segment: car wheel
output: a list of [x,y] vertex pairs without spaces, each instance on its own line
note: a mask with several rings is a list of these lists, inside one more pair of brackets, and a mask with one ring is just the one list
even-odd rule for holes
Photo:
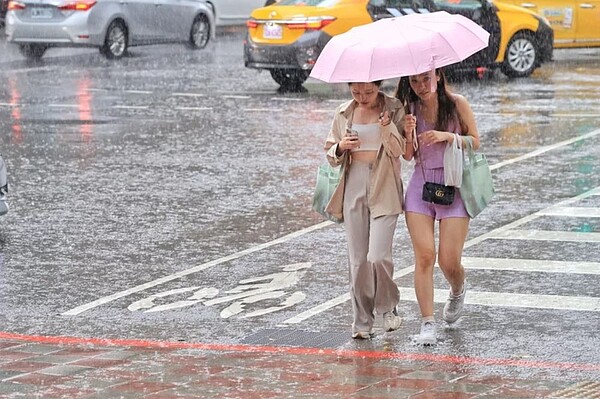
[[288,90],[294,90],[300,88],[307,79],[309,75],[308,71],[292,69],[271,69],[270,72],[272,77],[283,89]]
[[191,28],[189,42],[189,46],[193,49],[200,49],[204,48],[208,44],[210,37],[210,25],[207,16],[202,14],[197,16],[194,21]]
[[19,49],[22,55],[29,59],[36,60],[41,59],[48,47],[44,45],[36,44],[25,44],[23,45],[19,45]]
[[108,59],[118,59],[122,57],[126,54],[128,42],[127,33],[127,29],[122,21],[116,20],[111,23],[108,28],[106,34],[104,45],[100,48],[100,52]]
[[525,77],[531,75],[538,64],[538,56],[536,47],[531,34],[520,32],[511,39],[507,48],[504,61],[501,65],[501,71],[506,75],[510,77]]

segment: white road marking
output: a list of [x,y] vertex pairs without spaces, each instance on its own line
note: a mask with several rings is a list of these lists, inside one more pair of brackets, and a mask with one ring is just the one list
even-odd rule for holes
[[554,208],[538,212],[538,214],[546,216],[562,216],[575,217],[592,218],[596,218],[600,217],[600,208],[584,207],[556,207]]
[[250,96],[242,95],[223,95],[222,98],[227,99],[248,99],[252,98]]
[[172,96],[192,97],[205,97],[205,95],[200,93],[172,93]]
[[189,269],[157,279],[111,295],[80,306],[63,313],[61,315],[69,316],[76,315],[99,306],[130,295],[191,274],[211,268],[211,267],[237,259],[249,254],[280,244],[284,243],[306,234],[334,224],[332,221],[326,221],[286,235],[266,243],[240,251],[236,253],[207,262]]
[[11,107],[16,107],[21,105],[19,104],[3,103],[0,103],[0,106]]
[[534,272],[555,273],[600,275],[600,262],[582,262],[542,260],[532,259],[506,258],[490,258],[468,257],[462,257],[462,263],[465,268],[471,270],[503,270],[523,272]]
[[147,109],[150,107],[148,106],[132,106],[120,105],[116,105],[112,107],[115,109]]
[[[600,298],[592,297],[566,296],[535,294],[525,294],[501,292],[481,292],[468,290],[465,300],[465,304],[487,306],[510,307],[520,307],[543,309],[567,310],[586,311],[595,312],[600,311]],[[416,302],[415,292],[413,288],[399,287],[401,300]],[[448,290],[434,289],[434,301],[437,303],[445,303],[448,296]]]
[[203,111],[209,111],[214,109],[211,107],[176,107],[177,110],[184,110]]
[[152,91],[136,90],[126,90],[123,92],[131,94],[150,94],[154,93]]
[[295,101],[300,102],[298,101],[303,101],[306,99],[302,98],[296,98],[278,97],[271,97],[271,100],[274,101]]
[[488,237],[492,239],[521,240],[550,241],[579,242],[588,242],[595,243],[600,242],[600,233],[588,232],[553,231],[537,230],[511,230],[497,233]]
[[[333,222],[326,221],[287,235],[266,243],[229,255],[213,260],[192,268],[178,272],[132,288],[104,297],[72,309],[61,314],[68,316],[77,315],[94,308],[113,301],[147,289],[209,268],[244,256],[278,244],[287,242],[294,238],[301,236],[310,232],[315,231],[333,224]],[[600,134],[600,128],[587,134],[549,146],[543,148],[517,158],[512,162],[509,160],[491,166],[490,169],[497,169],[503,166],[525,159],[531,158],[539,155],[545,152],[556,149],[593,136]],[[540,216],[539,214],[533,214],[499,228],[489,233],[484,234],[465,243],[465,249],[486,239],[493,233],[510,229],[525,223]],[[600,194],[600,187],[561,202],[555,206],[563,206],[570,204],[588,196]],[[348,300],[349,296],[345,299],[337,298],[328,302],[340,304]],[[331,308],[319,305],[320,311],[312,312],[312,316]],[[272,108],[264,110],[273,112]],[[305,314],[311,312],[310,310],[302,313]],[[548,208],[553,210],[555,207]],[[284,323],[288,323],[287,319]]]
[[277,108],[247,108],[243,110],[246,112],[279,112],[283,111],[283,109]]
[[518,157],[513,158],[505,161],[500,162],[490,166],[491,170],[499,169],[501,167],[518,162],[524,160],[535,157],[552,150],[569,145],[578,141],[600,135],[600,129],[597,129],[586,134],[569,139],[550,145],[542,147],[536,150]]
[[[467,241],[464,246],[465,249],[477,244],[489,238],[508,232],[510,233],[512,229],[529,222],[543,215],[544,211],[563,208],[568,205],[590,196],[600,195],[600,186],[587,192],[581,194],[572,198],[567,199],[544,210],[524,217],[516,221],[500,227],[492,231],[479,236]],[[281,325],[290,324],[296,324],[321,313],[350,300],[349,294],[343,294],[322,304],[307,310],[280,323]],[[398,273],[394,272],[395,280],[413,271],[415,266],[413,264],[411,267],[405,268]],[[507,263],[513,260],[507,259]]]
[[61,108],[77,108],[80,106],[76,104],[48,104],[48,107]]

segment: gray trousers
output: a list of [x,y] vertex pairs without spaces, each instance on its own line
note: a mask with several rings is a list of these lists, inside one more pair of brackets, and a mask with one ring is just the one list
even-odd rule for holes
[[369,190],[371,177],[371,164],[354,161],[351,165],[347,175],[344,195],[343,212],[345,228],[348,244],[350,287],[351,298],[353,310],[353,332],[369,332],[374,325],[375,313],[380,314],[393,310],[399,301],[399,290],[393,278],[392,246],[398,215],[391,215],[371,218],[368,203]]

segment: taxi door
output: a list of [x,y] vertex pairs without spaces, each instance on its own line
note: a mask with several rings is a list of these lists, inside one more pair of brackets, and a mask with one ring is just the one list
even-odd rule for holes
[[578,47],[589,46],[600,46],[600,0],[583,0],[576,3],[577,10],[576,29],[576,35],[575,40]]
[[568,47],[572,47],[575,42],[577,22],[576,12],[577,12],[575,0],[514,0],[510,3],[533,11],[543,16],[549,21],[554,33],[554,48]]

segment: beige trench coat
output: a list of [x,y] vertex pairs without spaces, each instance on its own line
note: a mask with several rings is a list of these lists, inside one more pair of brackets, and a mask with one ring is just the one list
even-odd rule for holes
[[[400,157],[404,153],[406,143],[404,137],[399,133],[403,130],[402,121],[405,113],[400,100],[381,92],[378,94],[384,98],[384,109],[389,112],[392,122],[386,126],[379,126],[382,139],[382,144],[378,152],[371,181],[370,194],[368,200],[372,218],[387,215],[402,214],[404,202],[403,186],[401,178],[401,164]],[[345,151],[340,157],[336,156],[337,147],[345,134],[347,128],[351,128],[352,124],[351,116],[357,105],[356,100],[350,100],[337,108],[327,140],[324,146],[329,163],[333,166],[341,166],[343,172],[339,184],[326,208],[326,212],[341,220],[343,216],[343,200],[347,167],[351,161],[349,151]]]

